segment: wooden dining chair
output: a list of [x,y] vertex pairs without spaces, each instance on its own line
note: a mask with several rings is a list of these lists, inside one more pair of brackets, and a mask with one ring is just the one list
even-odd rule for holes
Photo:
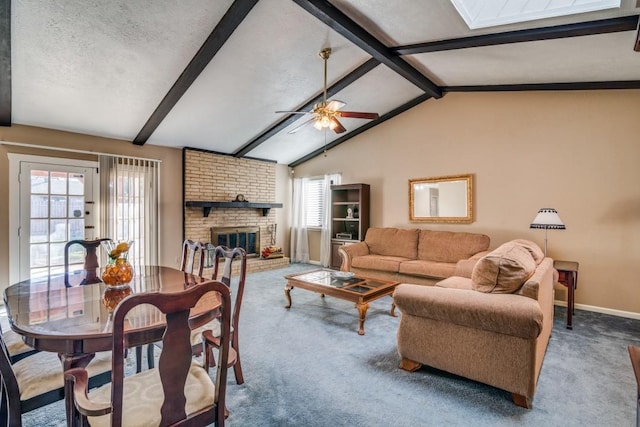
[[198,242],[194,242],[190,240],[185,240],[183,243],[182,249],[181,266],[179,270],[202,277],[203,272],[205,255],[205,246]]
[[[196,275],[201,277],[203,273],[205,257],[205,246],[201,243],[192,241],[187,239],[183,241],[180,270],[187,273]],[[153,368],[155,364],[155,359],[154,344],[147,344],[147,364],[149,368]],[[142,355],[143,347],[139,345],[136,349],[136,372],[138,373],[142,371]]]
[[65,277],[69,277],[69,272],[70,262],[69,257],[72,246],[77,245],[82,246],[85,251],[84,265],[83,268],[86,272],[86,276],[80,284],[83,285],[87,284],[100,283],[101,281],[99,274],[99,266],[97,254],[97,249],[101,246],[101,242],[111,240],[107,238],[100,238],[102,239],[88,240],[72,240],[67,242],[64,247],[64,269]]
[[24,343],[23,339],[20,335],[11,330],[0,327],[2,338],[5,344],[11,363],[15,363],[24,358],[33,355],[39,351]]
[[[116,309],[113,319],[112,372],[112,383],[87,393],[86,372],[82,367],[66,371],[66,377],[74,382],[73,400],[83,422],[88,421],[89,425],[110,425],[114,427],[124,426],[131,427],[153,425],[167,426],[182,423],[191,426],[207,425],[214,423],[218,426],[224,426],[227,365],[229,349],[228,343],[230,331],[230,294],[227,286],[217,281],[209,281],[192,286],[184,291],[172,293],[157,293],[135,294],[124,299]],[[128,311],[141,304],[151,304],[160,310],[165,316],[167,326],[162,340],[163,350],[160,355],[158,367],[124,377],[124,354],[126,343],[125,328]],[[208,374],[209,361],[205,360],[203,364],[198,364],[192,356],[189,323],[190,311],[207,292],[219,292],[221,303],[220,310],[223,344],[220,350],[220,362],[216,367],[215,381]]]
[[[218,246],[213,249],[214,253],[214,270],[212,276],[214,280],[218,279],[232,290],[232,268],[234,260],[238,259],[240,263],[239,274],[235,288],[235,292],[231,290],[232,297],[235,293],[235,298],[232,298],[233,302],[233,311],[231,323],[231,350],[229,358],[229,367],[233,366],[237,384],[244,384],[244,379],[241,364],[239,346],[239,327],[240,311],[244,292],[247,264],[247,258],[245,250],[241,248],[230,249],[224,246]],[[193,349],[195,355],[200,355],[203,349],[201,344],[197,343],[198,333],[206,331],[213,343],[212,348],[219,348],[220,344],[220,322],[216,319],[195,331],[192,337]],[[208,356],[213,363],[214,361],[213,353]],[[220,266],[222,260],[224,262],[221,274],[220,272]]]
[[[22,425],[22,414],[63,399],[64,395],[64,374],[62,370],[62,366],[57,354],[43,351],[24,358],[14,363],[11,362],[7,346],[2,335],[0,335],[0,425],[12,427],[18,427]],[[94,387],[107,383],[111,378],[111,352],[96,353],[96,355],[86,368],[89,378],[88,387]]]

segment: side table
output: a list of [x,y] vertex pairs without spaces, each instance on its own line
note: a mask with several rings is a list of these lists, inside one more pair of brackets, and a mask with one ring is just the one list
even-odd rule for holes
[[559,275],[558,282],[567,287],[568,288],[567,307],[567,312],[566,329],[573,329],[572,322],[572,317],[575,313],[574,307],[575,303],[574,296],[575,290],[577,286],[578,273],[579,263],[574,261],[564,261],[556,260],[554,263],[554,268],[558,271]]

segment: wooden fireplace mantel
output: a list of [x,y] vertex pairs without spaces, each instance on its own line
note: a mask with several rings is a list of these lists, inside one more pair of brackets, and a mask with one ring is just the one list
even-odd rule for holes
[[267,216],[269,213],[271,208],[283,208],[283,203],[275,203],[233,202],[200,201],[188,201],[184,203],[186,207],[203,208],[203,217],[208,217],[211,209],[222,208],[245,209],[258,209],[262,211],[262,216]]

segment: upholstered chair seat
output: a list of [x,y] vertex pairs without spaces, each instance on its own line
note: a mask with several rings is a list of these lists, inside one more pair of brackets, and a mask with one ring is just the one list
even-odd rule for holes
[[[25,401],[31,398],[62,387],[64,386],[64,375],[62,370],[60,361],[57,354],[43,351],[37,353],[19,361],[12,365],[13,370],[17,381],[20,393],[20,400]],[[101,352],[96,354],[87,367],[87,371],[90,377],[109,371],[111,368],[111,352]]]
[[[125,378],[123,384],[123,408],[122,425],[129,427],[155,426],[160,424],[161,418],[161,409],[164,399],[164,394],[160,385],[160,375],[158,369],[150,369],[139,374]],[[207,373],[198,362],[193,361],[189,370],[185,386],[186,410],[187,416],[214,405],[215,387],[208,377]],[[95,403],[109,404],[111,397],[111,384],[107,384],[88,393],[90,399]],[[89,424],[93,427],[109,427],[112,419],[107,415],[95,417],[88,417]]]
[[18,334],[11,330],[6,330],[2,332],[2,333],[5,344],[10,357],[13,362],[15,362],[25,357],[37,352],[38,351],[23,342],[22,337]]

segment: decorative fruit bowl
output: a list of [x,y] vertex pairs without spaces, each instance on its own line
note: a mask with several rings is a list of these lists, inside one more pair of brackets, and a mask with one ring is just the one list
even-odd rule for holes
[[107,249],[109,257],[109,263],[105,268],[102,274],[102,279],[104,283],[111,286],[115,286],[127,284],[133,279],[133,268],[127,260],[128,252],[130,249],[133,242],[120,242],[106,241],[102,243]]
[[133,267],[127,260],[128,252],[134,242],[128,241],[115,242],[110,240],[102,242],[105,248],[106,248],[109,256],[109,263],[105,268],[102,274],[102,280],[106,285],[102,298],[102,302],[111,315],[119,302],[132,293],[131,287],[129,285],[133,277]]

